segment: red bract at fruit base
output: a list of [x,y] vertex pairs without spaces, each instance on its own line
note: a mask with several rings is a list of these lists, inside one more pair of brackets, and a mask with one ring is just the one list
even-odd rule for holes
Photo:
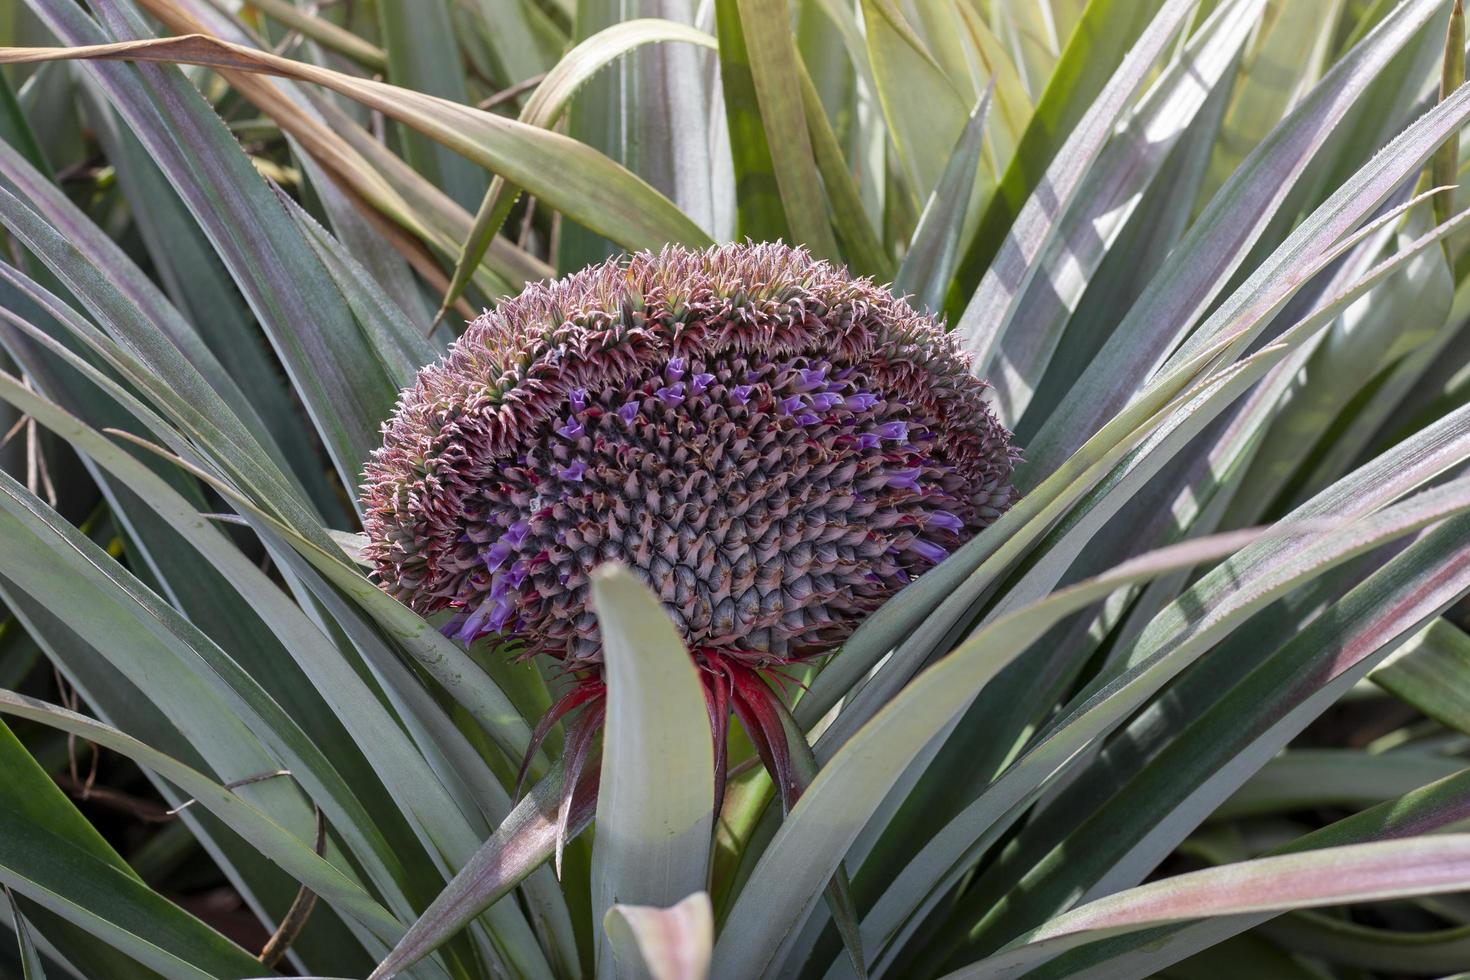
[[586,765],[603,717],[602,651],[588,576],[601,562],[625,562],[658,595],[702,672],[716,751],[717,800],[724,786],[726,731],[733,711],[790,803],[799,791],[781,721],[780,667],[835,651],[867,613],[1000,516],[1012,500],[1011,473],[1017,455],[960,350],[935,322],[874,283],[780,243],[634,254],[525,291],[474,321],[442,361],[425,368],[402,396],[367,471],[363,495],[369,559],[383,588],[424,615],[453,610],[443,632],[468,644],[487,637],[523,642],[526,655],[556,657],[575,681],[533,732],[532,753],[556,721],[570,715],[561,828],[576,797],[595,799],[595,768]]

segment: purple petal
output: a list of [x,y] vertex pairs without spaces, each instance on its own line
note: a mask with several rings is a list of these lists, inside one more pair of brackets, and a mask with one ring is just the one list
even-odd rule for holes
[[513,546],[503,538],[492,545],[485,554],[484,561],[487,569],[493,572],[502,566],[514,550]]
[[514,587],[511,583],[508,572],[504,570],[496,574],[492,582],[489,597],[493,599],[497,599],[514,591]]
[[801,395],[794,395],[781,400],[780,405],[781,411],[787,414],[794,414],[803,406],[804,401]]
[[619,408],[617,413],[624,422],[631,425],[635,419],[638,413],[639,407],[636,402],[629,402]]
[[487,625],[492,631],[501,632],[516,608],[516,601],[508,595],[495,600],[494,606],[489,615]]
[[861,450],[872,450],[878,448],[880,441],[878,436],[873,433],[862,433],[857,438],[857,447]]
[[749,385],[740,385],[730,390],[731,396],[742,405],[747,404],[754,390],[753,386]]
[[936,527],[956,533],[962,532],[965,523],[957,516],[946,511],[935,511],[926,517],[925,527]]
[[516,561],[506,573],[507,580],[513,589],[519,589],[529,574],[529,569],[525,562],[521,561]]
[[684,359],[680,357],[671,358],[666,367],[666,376],[670,383],[678,382],[683,376],[686,370],[686,363]]
[[569,393],[569,399],[575,413],[585,410],[587,393],[585,388],[574,388]]
[[658,388],[655,395],[671,407],[677,406],[683,402],[685,387],[681,381],[668,387]]
[[890,487],[901,489],[918,490],[918,479],[923,471],[922,466],[913,468],[893,471],[888,474],[887,481]]
[[574,482],[581,482],[588,466],[581,460],[576,460],[559,471],[559,477],[564,480]]
[[473,642],[479,634],[486,619],[491,613],[494,606],[499,601],[486,598],[464,622],[457,635],[460,641],[467,644]]
[[467,618],[463,612],[460,612],[455,614],[439,628],[439,632],[447,638],[453,639],[457,638],[460,630]]
[[949,556],[949,552],[941,546],[921,538],[915,538],[908,546],[909,550],[916,553],[933,564],[938,564]]
[[855,412],[865,412],[877,405],[880,399],[868,392],[859,392],[846,398],[845,407]]
[[570,439],[576,439],[581,437],[585,431],[584,426],[574,417],[570,417],[564,425],[557,428],[556,432],[565,438]]
[[812,369],[803,369],[799,371],[800,382],[797,390],[808,391],[824,386],[826,382],[827,369],[823,367]]
[[844,400],[842,395],[830,392],[822,392],[810,396],[812,407],[818,411],[827,411],[836,406],[842,404]]
[[902,421],[893,421],[878,426],[877,433],[881,439],[892,441],[906,441],[908,433],[907,423]]
[[795,416],[795,421],[800,425],[805,427],[815,425],[821,423],[821,417],[811,412],[803,412]]
[[715,375],[708,373],[697,373],[692,378],[690,384],[690,390],[691,394],[696,395],[702,394],[715,380]]
[[524,541],[529,531],[529,523],[523,520],[519,520],[511,524],[503,538],[506,541],[514,548],[518,548]]

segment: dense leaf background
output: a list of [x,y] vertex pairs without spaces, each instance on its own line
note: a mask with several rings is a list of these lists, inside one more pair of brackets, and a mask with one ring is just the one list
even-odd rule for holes
[[[1465,30],[1458,0],[0,0],[0,925],[0,975],[23,977],[803,977],[1402,977],[1470,973],[1470,737],[1470,243],[1464,225]],[[463,647],[378,589],[358,563],[360,473],[401,388],[497,298],[627,250],[780,238],[884,283],[955,330],[1024,449],[1015,507],[872,616],[841,650],[785,687],[777,724],[805,789],[786,807],[737,724],[725,751],[731,779],[717,813],[702,689],[655,599],[624,570],[599,572],[596,597],[610,665],[596,797],[559,810],[569,749],[559,726],[529,757],[527,793],[514,792],[534,728],[567,679],[509,648]]]

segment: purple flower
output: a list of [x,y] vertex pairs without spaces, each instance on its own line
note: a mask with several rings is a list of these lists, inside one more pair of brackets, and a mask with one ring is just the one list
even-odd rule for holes
[[676,407],[684,401],[685,395],[685,385],[681,381],[668,387],[661,387],[656,390],[655,395],[667,405],[671,407]]
[[578,413],[582,412],[586,408],[587,391],[583,388],[574,388],[569,391],[568,397],[573,412]]
[[779,404],[782,412],[786,414],[793,414],[800,410],[804,404],[804,398],[800,395],[792,395],[781,400]]
[[680,357],[675,357],[668,360],[665,370],[665,375],[671,384],[679,381],[685,373],[686,369],[686,363],[684,358]]
[[795,420],[799,425],[807,427],[821,423],[821,417],[811,412],[801,412],[795,416]]
[[586,464],[580,459],[574,461],[559,472],[560,478],[566,481],[577,482],[581,482],[587,469]]
[[844,405],[856,413],[866,412],[878,404],[879,398],[868,392],[862,391],[846,397]]
[[690,384],[690,394],[696,396],[704,393],[712,383],[716,380],[714,375],[709,373],[696,373],[692,378]]
[[635,402],[628,402],[619,408],[617,413],[624,423],[631,425],[637,416],[639,409],[639,405]]
[[564,425],[560,426],[556,429],[557,433],[565,438],[573,440],[579,438],[584,434],[585,430],[584,426],[574,417],[569,417]]
[[731,391],[731,397],[741,405],[747,404],[754,390],[753,386],[747,384],[743,384],[734,387]]

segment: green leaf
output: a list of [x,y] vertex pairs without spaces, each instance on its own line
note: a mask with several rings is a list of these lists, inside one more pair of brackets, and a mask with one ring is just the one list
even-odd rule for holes
[[1341,21],[1342,3],[1337,0],[1308,5],[1273,0],[1261,16],[1259,28],[1242,58],[1241,69],[1230,95],[1218,139],[1212,147],[1208,175],[1203,189],[1207,200],[1227,181],[1245,158],[1318,81],[1334,55],[1328,48]]
[[1213,819],[1228,820],[1278,813],[1292,812],[1319,806],[1339,806],[1349,809],[1363,808],[1400,796],[1463,770],[1463,760],[1428,753],[1403,750],[1375,755],[1352,749],[1294,749],[1271,759],[1214,812]]
[[[955,748],[945,759],[955,770],[932,769],[925,778],[935,781],[927,807],[943,814],[957,793],[955,782],[984,788],[1016,738],[1024,738],[1040,719],[1031,717],[1031,711],[1046,710],[1065,689],[1081,661],[1070,667],[1067,658],[1084,654],[1050,648],[1048,659],[1023,671],[1011,670],[991,683],[968,709],[967,723],[951,741]],[[906,915],[904,903],[917,901],[921,893],[913,879],[936,874],[935,861],[950,869],[946,881],[952,884],[967,865],[959,860],[966,847],[977,853],[1020,812],[1017,799],[1006,791],[997,796],[988,790],[963,810],[952,811],[953,818],[918,855],[898,862],[892,870],[903,883],[876,907],[865,941],[870,945],[886,942],[896,923],[893,917]],[[1448,464],[1440,454],[1449,443],[1464,447],[1463,419],[1447,422],[1431,437],[1376,465],[1336,491],[1333,497],[1339,507],[1361,505],[1373,488],[1384,492],[1386,500],[1432,478]],[[1076,552],[1056,544],[992,609],[986,623],[1030,597],[1040,597],[1056,583]],[[871,699],[865,686],[824,734],[818,750],[832,751],[829,742],[839,744],[884,701],[882,691]],[[943,636],[943,620],[933,626],[925,622],[911,640],[902,644],[874,681],[886,681],[889,690],[896,681],[882,677],[891,664],[910,654],[910,642],[938,653],[943,647],[922,645]],[[1117,484],[1109,480],[1098,491],[1129,496],[1129,479]],[[1063,677],[1059,687],[1035,683],[1035,672]],[[978,738],[993,738],[998,744],[984,749],[963,748]],[[1027,581],[1050,565],[1053,569],[1034,585]],[[1145,480],[1154,471],[1147,467],[1130,477]],[[1303,519],[1332,510],[1319,509],[1298,515]],[[1193,405],[1179,415],[1203,414]],[[1017,775],[1009,771],[1000,782],[1009,784]],[[1097,521],[1107,521],[1115,511],[1109,508]],[[935,901],[947,885],[927,898]],[[1224,391],[1219,403],[1234,397]],[[1088,513],[1086,503],[1073,513]],[[1240,375],[1238,379],[1249,383],[1251,375]],[[1061,525],[1064,532],[1074,517]],[[1159,430],[1167,435],[1172,425]],[[1452,449],[1447,458],[1458,457]]]
[[36,170],[47,172],[51,169],[44,154],[7,78],[0,77],[0,141],[16,149]]
[[40,955],[30,934],[30,927],[23,914],[19,903],[13,893],[7,887],[6,896],[9,902],[13,927],[16,933],[22,969],[22,980],[45,980],[45,974]]
[[[988,204],[975,235],[964,253],[957,274],[949,312],[957,319],[1025,203],[1038,186],[1062,145],[1162,4],[1162,0],[1091,0],[1036,102],[1036,109]],[[1036,5],[1027,0],[1006,4],[1023,12]],[[1026,70],[1028,60],[1023,56],[1018,67]]]
[[988,88],[972,112],[937,185],[927,201],[905,255],[891,287],[896,296],[913,296],[913,306],[922,311],[939,313],[959,258],[959,248],[977,168],[979,164],[993,89]]
[[[331,582],[351,597],[423,665],[500,743],[510,758],[521,759],[529,743],[530,728],[511,702],[467,655],[412,611],[376,588],[356,567],[261,510],[235,488],[208,473],[174,459],[237,505],[238,509],[269,525]],[[164,508],[175,528],[221,566],[239,568],[238,579],[248,581],[261,576],[240,553],[199,520],[195,511],[132,459],[9,377],[0,373],[0,398],[25,406],[28,412],[63,434],[97,462],[134,485],[147,488],[138,495],[151,506]],[[246,593],[253,601],[265,602],[273,615],[263,617],[285,634],[299,628],[300,611],[281,600],[274,587]],[[124,391],[83,362],[71,362],[143,420],[149,416]],[[312,638],[316,630],[307,626],[299,635]],[[156,432],[167,428],[156,422],[149,426]],[[320,535],[336,550],[324,528]]]
[[786,943],[797,933],[852,841],[908,763],[966,705],[980,687],[1057,621],[1125,584],[1228,555],[1254,536],[1240,534],[1196,541],[1141,558],[994,622],[909,684],[832,757],[813,780],[769,844],[727,918],[716,951],[714,977],[728,976],[734,968],[759,971],[768,963],[780,963]]
[[212,980],[260,976],[261,966],[252,955],[131,876],[42,827],[24,820],[17,812],[0,809],[0,882],[162,975],[180,980]]
[[[978,611],[978,604],[1006,568],[1032,547],[1049,526],[1088,493],[1112,497],[1114,509],[1123,502],[1117,491],[1132,485],[1122,478],[1130,473],[1138,480],[1152,471],[1117,465],[1124,458],[1149,460],[1154,450],[1180,431],[1192,432],[1209,414],[1223,409],[1239,386],[1257,377],[1293,343],[1299,343],[1330,320],[1331,315],[1450,231],[1449,225],[1419,239],[1412,250],[1376,267],[1284,334],[1279,344],[1263,349],[1233,370],[1219,373],[1191,389],[1194,372],[1253,330],[1290,292],[1325,267],[1338,253],[1332,252],[1298,274],[1299,278],[1273,284],[1280,292],[1274,302],[1254,308],[1186,364],[1162,374],[1067,461],[986,530],[870,617],[844,646],[844,654],[825,669],[796,709],[804,724],[811,725],[898,643],[899,652],[885,663],[858,696],[868,705],[862,714],[851,703],[823,738],[833,743],[855,728],[946,641],[956,624]],[[1038,596],[1055,582],[1070,560],[1051,560],[1049,583],[1031,591]],[[1084,513],[1100,524],[1104,514],[1089,507]],[[1159,466],[1167,456],[1153,457],[1151,465]]]
[[604,919],[604,928],[615,959],[614,975],[657,980],[699,980],[707,975],[714,941],[713,913],[708,894],[700,891],[667,908],[621,904],[610,907]]
[[[1440,80],[1439,97],[1441,102],[1465,82],[1465,50],[1466,28],[1462,0],[1455,0],[1451,11],[1445,42],[1442,70]],[[1430,169],[1432,186],[1450,188],[1458,182],[1459,139],[1451,137],[1433,155]],[[1436,221],[1443,222],[1454,210],[1454,194],[1452,190],[1443,190],[1434,198],[1433,208]]]
[[371,275],[347,250],[296,203],[283,195],[282,204],[301,229],[307,241],[328,272],[357,320],[391,383],[401,390],[413,383],[419,369],[439,357],[443,351],[426,339],[422,328],[415,328],[396,304],[391,301]]
[[776,177],[772,154],[760,111],[739,0],[716,0],[714,5],[720,58],[720,75],[736,189],[737,237],[760,241],[790,240],[792,235],[784,209],[781,190]]
[[1409,643],[1373,671],[1369,676],[1376,684],[1435,720],[1465,734],[1470,733],[1470,635],[1443,618],[1435,620]]
[[[1349,415],[1352,395],[1368,387],[1380,372],[1411,350],[1431,340],[1444,324],[1452,304],[1453,282],[1443,251],[1436,249],[1423,254],[1347,310],[1300,367],[1291,386],[1280,393],[1269,424],[1241,481],[1250,493],[1239,493],[1223,519],[1228,522],[1258,520],[1270,505],[1315,492],[1331,475],[1346,469],[1362,450],[1361,440],[1337,440],[1328,435],[1342,418]],[[1400,250],[1412,233],[1427,222],[1429,215],[1422,209],[1411,211],[1397,237]],[[1320,461],[1303,450],[1321,445],[1325,436],[1332,443],[1322,447]],[[1381,418],[1385,408],[1373,413]]]
[[[550,859],[564,830],[558,815],[566,788],[560,760],[517,806],[410,928],[401,941],[378,966],[368,980],[385,980],[403,971],[439,947],[486,908],[508,894],[517,884]],[[566,838],[574,838],[591,824],[595,808],[592,800],[579,793],[573,800],[564,829]]]
[[902,165],[905,181],[904,191],[916,212],[942,179],[949,151],[958,142],[968,117],[969,97],[958,92],[892,0],[863,0],[862,12],[867,31],[868,53],[889,135]]
[[[1300,854],[1318,849],[1369,841],[1385,841],[1428,834],[1460,824],[1470,815],[1470,770],[1462,772],[1309,833],[1273,850],[1271,854]],[[1056,962],[1057,969],[1045,971],[1046,975],[1070,975],[1100,963],[1121,975],[1148,976],[1193,953],[1273,919],[1276,912],[1262,912],[1131,933],[1083,947]]]
[[838,253],[827,214],[826,202],[803,109],[800,62],[785,0],[735,0],[746,63],[780,200],[793,243],[803,245],[820,258],[836,258]]
[[111,727],[62,708],[8,691],[0,691],[0,713],[33,721],[68,732],[117,753],[162,776],[246,838],[265,857],[285,868],[325,901],[357,921],[384,943],[374,951],[380,954],[400,938],[405,928],[349,875],[315,853],[309,845],[237,793],[184,764]]
[[1362,925],[1314,912],[1296,912],[1264,924],[1257,931],[1289,952],[1362,969],[1387,972],[1396,970],[1417,975],[1447,976],[1461,970],[1470,960],[1470,926],[1411,932]]
[[[1359,103],[1391,61],[1443,7],[1437,0],[1403,0],[1395,11],[1342,60],[1247,159],[1205,209],[1050,418],[1028,445],[1027,460],[1017,478],[1019,486],[1031,486],[1056,466],[1107,419],[1130,401],[1139,384],[1148,377],[1228,284],[1250,248],[1265,231],[1271,217],[1342,119]],[[1273,280],[1287,263],[1301,260],[1297,244],[1311,232],[1304,223],[1294,234],[1291,247],[1283,247],[1254,273],[1250,282],[1260,286]],[[1362,171],[1362,176],[1391,167],[1399,174],[1418,169],[1405,140],[1398,152],[1384,152]],[[1363,186],[1339,188],[1333,198],[1361,220],[1381,198],[1368,196]],[[1252,293],[1243,287],[1213,315],[1227,317]],[[1325,207],[1318,212],[1324,218],[1333,210]],[[1193,334],[1201,339],[1207,335],[1202,328]]]
[[136,961],[169,977],[257,976],[260,965],[241,949],[148,888],[67,799],[4,724],[0,722],[0,752],[6,778],[0,781],[0,883],[32,902],[39,911],[30,917],[46,930],[53,941],[68,944],[64,954],[97,975],[141,977],[152,975],[98,948],[92,937],[100,937]]
[[[600,922],[616,904],[669,906],[705,886],[714,816],[714,754],[703,680],[659,602],[628,568],[605,564],[592,573],[592,603],[603,639],[607,704],[592,869],[593,916]],[[604,941],[599,944],[599,972],[612,969],[612,948]]]
[[[415,881],[438,881],[426,867],[405,865],[396,853],[413,849],[412,838],[395,837],[396,847],[390,847],[383,831],[317,747],[243,671],[189,623],[130,578],[127,573],[60,521],[33,525],[70,543],[35,552],[12,573],[22,587],[46,597],[47,576],[62,576],[72,583],[66,592],[82,611],[72,611],[76,629],[140,686],[147,697],[166,711],[197,747],[233,776],[281,768],[276,756],[255,756],[228,763],[257,742],[250,730],[270,744],[324,811],[397,915],[408,915]],[[229,574],[297,656],[315,659],[313,671],[326,671],[336,679],[325,690],[330,703],[357,696],[359,706],[342,717],[349,727],[362,718],[380,717],[382,707],[361,697],[362,681],[345,679],[351,668],[303,616],[302,611],[264,580],[264,575],[155,474],[9,377],[0,374],[0,391],[128,484],[162,516]],[[409,754],[406,781],[419,787],[412,805],[396,779],[388,784],[407,812],[435,813],[435,793],[429,790],[421,758]],[[391,723],[360,743],[380,768],[388,764],[383,752],[403,751]],[[18,512],[45,521],[45,507],[17,489]],[[94,555],[79,578],[74,564],[69,570],[54,569],[63,554]],[[279,799],[282,787],[263,784],[251,791]],[[295,826],[310,826],[310,814],[298,808]],[[20,549],[24,543],[19,534],[7,542]],[[55,611],[64,611],[53,595],[48,601]],[[81,584],[95,578],[95,594]],[[472,849],[468,834],[463,834],[460,845]],[[251,729],[240,727],[240,717],[252,721]],[[328,648],[313,658],[312,649]],[[436,813],[447,816],[441,802]]]
[[[387,80],[393,84],[461,104],[469,102],[458,43],[449,15],[448,0],[377,0],[380,33],[387,53]],[[467,160],[409,127],[400,132],[404,155],[410,165],[447,193],[462,206],[468,208],[485,193],[485,176]]]
[[1470,886],[1470,834],[1452,834],[1332,847],[1305,853],[1269,857],[1177,876],[1107,897],[1060,917],[1028,935],[1023,942],[981,962],[949,975],[952,980],[995,980],[1018,977],[1070,949],[1105,937],[1123,935],[1190,919],[1228,917],[1458,891]]
[[[0,720],[0,764],[7,777],[0,781],[0,810],[13,817],[46,829],[67,844],[119,873],[136,877],[133,871],[68,799],[4,723]],[[69,965],[90,975],[116,977],[120,980],[156,980],[158,974],[98,943],[85,931],[66,919],[23,899],[20,903],[31,923],[47,939],[53,950],[63,946]]]
[[[973,356],[977,375],[993,374],[991,367],[1013,311],[1041,266],[1037,260],[1080,189],[1085,176],[1107,142],[1119,120],[1194,5],[1190,0],[1167,0],[1062,145],[1033,193],[1019,212],[954,329]],[[1246,25],[1259,2],[1226,6],[1215,15],[1227,24]],[[1238,26],[1236,32],[1224,32],[1234,43],[1223,45],[1215,60],[1222,67],[1231,63],[1230,51],[1244,39]],[[1191,95],[1195,110],[1203,103],[1207,86],[1195,93],[1165,83],[1158,91]],[[1198,71],[1209,79],[1210,68],[1196,69],[1187,53],[1185,67],[1174,69],[1182,74]],[[1018,406],[1003,416],[1012,419],[1020,414]]]
[[[1279,623],[1252,621],[1238,644],[1266,647],[1269,656],[1247,659],[1237,645],[1222,645],[1114,738],[1098,761],[1087,766],[1021,834],[1017,845],[974,883],[954,921],[977,923],[971,932],[991,946],[1067,907],[1078,898],[1136,884],[1192,829],[1205,820],[1228,794],[1354,684],[1377,661],[1470,586],[1470,576],[1459,555],[1467,520],[1459,517],[1430,532],[1352,590],[1327,613],[1299,631],[1290,617]],[[971,829],[986,822],[986,814],[972,807],[955,818],[901,874],[875,909],[869,929],[886,937],[907,909],[906,935],[974,861],[998,828],[977,836]]]
[[858,275],[871,275],[881,279],[889,274],[893,264],[867,216],[863,201],[816,88],[804,64],[798,63],[803,107],[813,152],[828,200],[832,224],[843,249],[849,267]]
[[1058,152],[1038,188],[1022,208],[955,329],[975,356],[975,374],[992,377],[1003,419],[1020,419],[1062,338],[1067,317],[1082,299],[1082,293],[1140,198],[1216,87],[1224,84],[1263,7],[1264,0],[1221,3],[1130,112],[1129,108],[1192,5],[1169,3],[1163,7]]
[[983,19],[981,11],[972,4],[954,0],[951,5],[963,29],[961,41],[969,41],[968,52],[970,60],[983,66],[986,86],[993,90],[996,111],[987,124],[989,151],[994,162],[992,170],[1003,174],[1013,156],[1033,113],[1033,102],[1005,46]]
[[19,196],[0,188],[0,219],[87,308],[108,333],[184,403],[206,418],[206,429],[255,460],[259,469],[277,477],[272,488],[284,513],[301,495],[298,484],[284,473],[282,457],[243,392],[194,329],[126,255],[92,223],[50,181],[24,163],[9,147],[0,146],[0,173]]
[[[317,511],[345,523],[347,511],[320,464],[320,451],[310,426],[303,425],[300,409],[267,342],[217,254],[151,155],[119,118],[95,84],[89,81],[85,86],[89,120],[109,160],[115,161],[120,189],[134,215],[156,277],[182,317],[178,317],[161,301],[141,302],[153,288],[145,275],[134,271],[124,254],[88,242],[104,237],[79,215],[65,219],[69,202],[61,192],[46,193],[29,174],[12,178],[26,189],[17,195],[67,234],[69,243],[91,250],[93,264],[111,270],[109,278],[131,292],[152,321],[167,332],[195,329],[222,366],[227,384],[210,375],[223,398],[246,398],[285,460],[288,474],[302,483]],[[182,353],[192,349],[187,337],[177,342]],[[9,159],[0,149],[0,162]]]
[[[620,58],[644,45],[680,41],[711,48],[718,47],[715,39],[704,32],[674,21],[647,18],[622,22],[600,31],[578,44],[557,63],[530,95],[519,117],[522,123],[552,129],[571,104],[578,90],[599,72]],[[497,175],[486,192],[456,263],[452,279],[441,305],[439,316],[459,297],[509,214],[519,194],[519,188],[508,185],[503,177]]]
[[486,42],[499,62],[500,80],[507,85],[525,82],[548,67],[531,24],[532,12],[519,0],[475,0],[475,6]]
[[1016,52],[1015,59],[1026,80],[1025,84],[1033,91],[1039,92],[1057,74],[1057,63],[1068,36],[1064,23],[1059,25],[1055,2],[1033,3],[1023,0],[998,0],[993,6],[992,17],[1009,48]]
[[353,59],[365,67],[381,71],[388,68],[388,58],[384,51],[348,30],[326,19],[299,8],[289,0],[250,0],[250,5],[263,14],[297,31],[326,48]]
[[198,64],[239,71],[277,75],[319,84],[404,123],[522,187],[567,216],[631,249],[656,248],[671,241],[696,246],[710,243],[709,236],[643,180],[582,144],[557,134],[442,99],[253,50],[203,35],[145,41],[91,44],[70,48],[0,49],[0,63],[24,63],[49,60],[96,59]]
[[[308,409],[349,493],[354,493],[361,466],[377,442],[377,425],[390,411],[397,393],[328,273],[224,125],[181,72],[171,68],[98,65],[91,69],[118,111],[159,163],[210,239],[251,306]],[[101,43],[107,36],[69,0],[43,0],[38,11],[57,34],[73,43]],[[146,28],[132,12],[113,4],[102,11],[108,29],[115,36],[145,36]]]

